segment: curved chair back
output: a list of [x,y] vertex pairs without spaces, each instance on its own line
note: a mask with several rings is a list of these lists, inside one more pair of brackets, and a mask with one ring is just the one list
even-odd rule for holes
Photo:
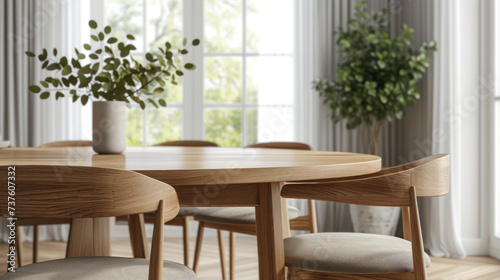
[[409,206],[409,193],[410,187],[414,187],[418,197],[439,196],[447,194],[449,190],[449,155],[435,155],[410,163],[403,165],[385,169],[379,172],[366,175],[319,182],[295,183],[291,182],[286,184],[283,188],[281,193],[283,197],[292,198],[305,198],[346,203],[379,206]]
[[267,142],[263,143],[258,143],[251,145],[247,146],[247,148],[266,148],[285,149],[308,150],[312,150],[312,149],[308,144],[297,142]]
[[177,141],[169,141],[153,145],[156,146],[170,146],[189,147],[219,147],[219,145],[213,142],[200,140],[181,140]]
[[39,148],[49,148],[68,147],[73,147],[88,146],[92,146],[92,142],[91,141],[79,140],[71,140],[69,141],[59,141],[47,143],[39,146]]
[[[11,182],[15,183],[0,189],[0,200],[7,202],[10,196],[15,198],[15,217],[56,218],[92,218],[131,215],[151,212],[155,212],[156,217],[152,248],[156,248],[159,250],[152,250],[149,272],[149,279],[162,279],[163,267],[163,224],[176,216],[179,210],[178,198],[174,189],[169,185],[135,172],[115,169],[90,167],[64,166],[43,166],[19,165],[14,167],[0,166],[0,181],[5,182]],[[6,202],[4,207],[0,208],[0,214],[9,215]],[[14,181],[8,177],[16,177]],[[64,175],[59,171],[64,169]]]

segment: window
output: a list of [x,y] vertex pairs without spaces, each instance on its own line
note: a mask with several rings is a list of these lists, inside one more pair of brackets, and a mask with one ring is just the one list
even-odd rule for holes
[[171,86],[163,93],[168,104],[167,108],[157,109],[150,107],[143,111],[132,103],[127,114],[127,145],[153,145],[161,142],[182,139],[204,139],[216,142],[222,146],[243,146],[259,142],[285,140],[291,141],[294,137],[293,100],[293,1],[279,0],[272,1],[254,0],[106,0],[102,4],[96,1],[92,9],[104,9],[101,22],[111,25],[117,37],[122,38],[129,33],[135,35],[137,50],[134,55],[141,58],[147,50],[154,50],[167,40],[174,44],[181,44],[183,37],[202,39],[201,47],[192,49],[193,53],[186,59],[194,62],[198,69],[185,75],[180,86]]

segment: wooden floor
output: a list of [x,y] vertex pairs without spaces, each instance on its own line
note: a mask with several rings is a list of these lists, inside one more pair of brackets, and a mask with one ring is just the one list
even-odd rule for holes
[[[469,257],[465,260],[446,259],[438,258],[432,258],[432,264],[428,271],[429,279],[464,280],[468,279],[481,280],[500,280],[500,261],[486,257]],[[258,279],[258,271],[256,241],[254,237],[237,237],[236,270],[236,280],[253,280]],[[199,268],[198,280],[221,280],[217,242],[216,244],[216,238],[205,238],[202,250],[202,255]],[[39,257],[40,261],[64,257],[66,244],[63,242],[41,242],[40,247],[40,255]],[[180,238],[167,238],[164,246],[165,258],[173,261],[182,262],[182,242]],[[130,244],[128,239],[113,240],[112,247],[112,254],[116,256],[131,256]],[[31,263],[31,243],[24,243],[24,257],[25,263]],[[0,263],[5,264],[6,243],[1,243],[0,248]],[[6,265],[0,265],[0,275],[6,271]],[[191,253],[193,252],[194,246],[194,238],[191,241]],[[226,251],[226,259],[228,255]]]

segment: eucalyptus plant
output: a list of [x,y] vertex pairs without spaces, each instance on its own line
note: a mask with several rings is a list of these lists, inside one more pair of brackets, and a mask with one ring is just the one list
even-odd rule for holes
[[[188,53],[188,42],[185,38],[182,43],[182,49],[174,50],[170,42],[165,42],[164,48],[160,47],[158,52],[146,52],[145,57],[145,63],[141,63],[131,56],[131,52],[137,49],[132,42],[135,38],[130,34],[126,35],[127,41],[123,42],[110,35],[112,30],[111,26],[106,26],[101,30],[97,30],[98,26],[97,21],[89,20],[89,26],[92,30],[90,38],[96,43],[83,45],[84,51],[75,48],[75,57],[58,56],[58,50],[54,48],[51,56],[45,48],[38,56],[27,50],[26,55],[33,58],[37,57],[42,64],[41,68],[47,71],[55,72],[53,76],[48,76],[37,85],[28,86],[30,91],[39,95],[41,99],[48,99],[54,91],[56,100],[63,97],[71,96],[74,103],[79,99],[83,106],[91,99],[103,101],[124,101],[128,103],[132,101],[138,103],[143,110],[147,102],[156,107],[167,105],[166,101],[158,96],[164,91],[167,83],[178,85],[179,77],[184,75],[184,70],[193,70],[197,67],[192,63],[182,64],[180,57]],[[198,38],[191,42],[191,46],[198,46],[200,42]]]
[[366,10],[366,1],[356,3],[354,18],[348,22],[349,29],[345,30],[341,27],[336,31],[339,60],[336,80],[325,79],[313,81],[313,88],[320,93],[331,110],[331,117],[335,123],[342,119],[346,120],[347,129],[354,129],[364,123],[370,131],[369,153],[376,154],[380,132],[385,122],[403,118],[405,108],[415,104],[420,97],[418,90],[418,84],[429,65],[429,58],[432,52],[437,50],[435,41],[423,43],[418,49],[413,47],[411,41],[414,33],[413,29],[404,24],[400,35],[393,38],[389,35],[385,9],[372,15]]

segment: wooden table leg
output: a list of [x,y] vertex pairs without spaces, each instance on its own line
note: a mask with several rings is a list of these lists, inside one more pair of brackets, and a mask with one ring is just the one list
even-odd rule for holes
[[146,239],[144,217],[142,213],[137,215],[129,215],[129,229],[130,237],[132,248],[134,258],[144,258],[148,259],[149,258],[147,238]]
[[110,245],[109,218],[82,218],[80,219],[73,219],[71,225],[69,237],[66,254],[66,257],[99,256],[110,256]]
[[283,225],[281,199],[280,194],[282,183],[269,183],[267,184],[259,184],[260,205],[256,207],[256,217],[257,237],[259,261],[259,268],[260,280],[266,280],[285,279],[284,264],[283,229]]

